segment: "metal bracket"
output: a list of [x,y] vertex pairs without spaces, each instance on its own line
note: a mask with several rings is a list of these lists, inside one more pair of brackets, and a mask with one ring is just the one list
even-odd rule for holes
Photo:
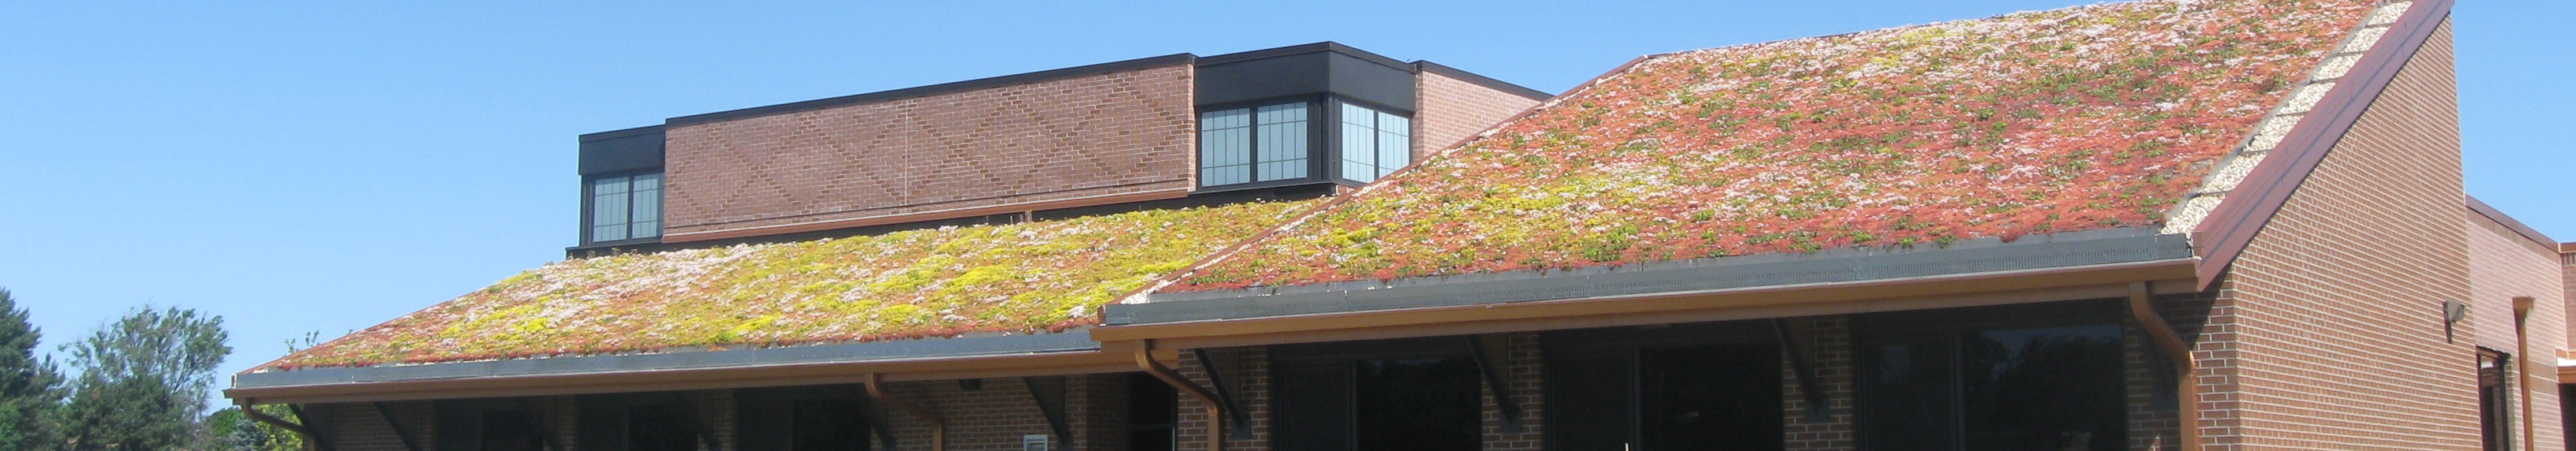
[[1800,344],[1798,337],[1792,332],[1786,319],[1774,318],[1771,322],[1785,353],[1789,356],[1789,361],[1801,390],[1804,400],[1806,421],[1813,423],[1822,423],[1830,420],[1830,397],[1824,393],[1820,383],[1817,378],[1812,357]]
[[878,414],[878,410],[873,408],[879,403],[867,389],[861,387],[856,389],[859,398],[868,401],[862,409],[861,420],[871,433],[876,436],[882,445],[882,449],[891,451],[896,449],[897,440],[884,416]]
[[1248,413],[1240,408],[1219,368],[1206,348],[1195,348],[1190,351],[1205,370],[1210,380],[1217,401],[1223,405],[1222,410],[1228,414],[1230,421],[1225,428],[1225,435],[1230,439],[1250,439],[1250,432],[1247,426],[1250,422]]
[[312,440],[314,448],[320,451],[336,451],[336,447],[331,444],[326,434],[322,432],[321,422],[317,422],[315,418],[306,414],[297,404],[287,404],[290,413],[294,414],[302,424],[304,430]]
[[1500,411],[1502,424],[1501,430],[1506,433],[1519,433],[1524,431],[1524,412],[1518,404],[1506,380],[1507,374],[1497,369],[1495,361],[1489,357],[1485,345],[1479,336],[1464,336],[1470,353],[1489,392]]
[[1072,441],[1071,430],[1066,416],[1065,395],[1067,380],[1066,376],[1026,376],[1021,379],[1059,442],[1070,444]]
[[407,451],[424,451],[416,442],[412,435],[400,423],[395,417],[390,408],[385,402],[378,401],[372,404],[391,431],[399,440]]

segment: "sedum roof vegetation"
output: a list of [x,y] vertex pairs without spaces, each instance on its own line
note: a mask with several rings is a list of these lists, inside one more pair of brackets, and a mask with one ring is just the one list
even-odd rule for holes
[[1160,291],[1184,291],[1608,265],[1869,246],[1928,247],[1965,239],[2155,225],[2301,81],[2374,7],[2368,1],[2218,0],[2116,3],[1840,35],[1649,56],[1321,210],[1232,255],[1185,274]]
[[1098,323],[1101,307],[1245,237],[1274,226],[1313,200],[1143,211],[1040,222],[900,231],[881,235],[576,259],[532,269],[486,288],[282,358],[270,368],[420,363],[642,351],[701,346],[771,345],[942,337],[974,332],[1051,332]]

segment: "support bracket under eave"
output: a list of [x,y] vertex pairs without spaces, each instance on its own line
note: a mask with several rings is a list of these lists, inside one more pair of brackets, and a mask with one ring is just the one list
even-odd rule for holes
[[321,428],[314,418],[306,414],[298,404],[287,404],[290,413],[294,414],[304,425],[302,429],[307,437],[311,439],[315,448],[321,451],[336,451],[336,447],[331,444],[328,436],[322,433]]
[[926,407],[900,400],[890,396],[882,388],[882,375],[878,373],[868,373],[865,378],[865,387],[873,401],[880,402],[904,411],[931,424],[930,446],[932,451],[945,451],[946,419],[937,412]]
[[[256,421],[285,429],[300,436],[308,443],[317,449],[330,450],[329,444],[316,433],[313,428],[294,422],[287,421],[257,410],[254,404],[246,400],[237,401],[237,405],[246,416]],[[296,414],[300,420],[303,416],[300,412]],[[290,411],[301,411],[290,406]]]
[[877,410],[871,407],[881,402],[876,400],[871,392],[863,387],[857,390],[860,398],[868,401],[869,408],[862,408],[861,421],[878,440],[884,449],[889,451],[897,449],[897,440],[884,416],[877,414]]
[[1471,355],[1501,415],[1501,430],[1506,433],[1523,433],[1525,413],[1517,402],[1506,379],[1508,374],[1498,367],[1498,362],[1491,358],[1480,336],[1465,336],[1465,340]]
[[1801,340],[1802,336],[1793,332],[1786,319],[1774,318],[1771,323],[1793,370],[1804,400],[1806,421],[1813,423],[1822,423],[1830,420],[1830,397],[1823,390],[1816,374],[1813,356],[1806,351]]
[[1247,439],[1251,438],[1249,429],[1245,426],[1250,423],[1248,413],[1242,409],[1222,375],[1223,373],[1206,348],[1193,348],[1190,352],[1206,371],[1216,398],[1231,421],[1225,427],[1225,435],[1230,439]]
[[372,404],[389,429],[399,440],[407,451],[424,451],[415,440],[413,436],[400,422],[395,416],[387,403],[379,401]]
[[1072,443],[1071,430],[1066,416],[1065,395],[1067,378],[1063,376],[1026,376],[1021,378],[1025,386],[1048,423],[1058,442],[1068,446]]

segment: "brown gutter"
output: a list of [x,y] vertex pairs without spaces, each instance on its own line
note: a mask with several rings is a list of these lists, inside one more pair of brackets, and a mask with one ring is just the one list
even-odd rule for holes
[[864,386],[872,401],[885,403],[904,411],[931,424],[931,451],[945,451],[945,441],[946,419],[935,411],[919,405],[903,401],[888,395],[882,388],[882,379],[878,373],[869,373],[864,379]]
[[1206,434],[1208,440],[1206,451],[1222,451],[1224,437],[1223,430],[1225,414],[1222,410],[1223,404],[1209,391],[1170,368],[1164,365],[1152,355],[1154,344],[1152,340],[1144,340],[1141,347],[1135,350],[1135,358],[1137,366],[1157,378],[1198,400],[1206,407],[1208,429]]
[[2195,450],[2200,448],[2201,437],[2198,428],[2197,394],[2193,377],[2196,365],[2189,345],[2154,307],[2150,284],[2146,282],[2134,282],[2129,285],[2128,301],[2131,313],[2157,345],[2168,355],[2167,359],[2175,365],[2175,381],[2177,388],[2178,440],[2182,446],[2178,449]]
[[294,433],[301,438],[305,449],[315,449],[322,444],[318,435],[303,425],[277,418],[256,409],[249,401],[236,399],[236,405],[246,416],[256,421],[284,429]]
[[2203,264],[2198,270],[2201,289],[2206,290],[2243,250],[2382,93],[2409,60],[2449,16],[2453,0],[2417,0],[2390,29],[2382,42],[2367,50],[2345,78],[2330,90],[2271,151],[2275,154],[2256,165],[2235,190],[2227,195],[2191,233],[2195,245],[2203,250]]
[[2520,370],[2513,373],[2516,378],[2522,379],[2525,383],[2516,384],[2520,398],[2521,422],[2523,426],[2523,442],[2526,447],[2535,445],[2534,419],[2531,415],[2531,396],[2529,378],[2521,374],[2529,371],[2528,339],[2526,327],[2529,313],[2534,306],[2535,298],[2530,296],[2518,296],[2512,298],[2512,306],[2514,310],[2517,345],[2515,366]]

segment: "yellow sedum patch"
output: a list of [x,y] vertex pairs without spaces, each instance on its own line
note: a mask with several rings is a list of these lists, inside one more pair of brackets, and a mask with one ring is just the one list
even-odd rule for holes
[[916,230],[881,235],[577,259],[546,265],[449,301],[281,359],[274,367],[350,366],[646,351],[678,347],[760,346],[952,336],[972,332],[1039,333],[1098,323],[1100,308],[1222,248],[1281,223],[1313,200],[1144,211],[1032,223]]

